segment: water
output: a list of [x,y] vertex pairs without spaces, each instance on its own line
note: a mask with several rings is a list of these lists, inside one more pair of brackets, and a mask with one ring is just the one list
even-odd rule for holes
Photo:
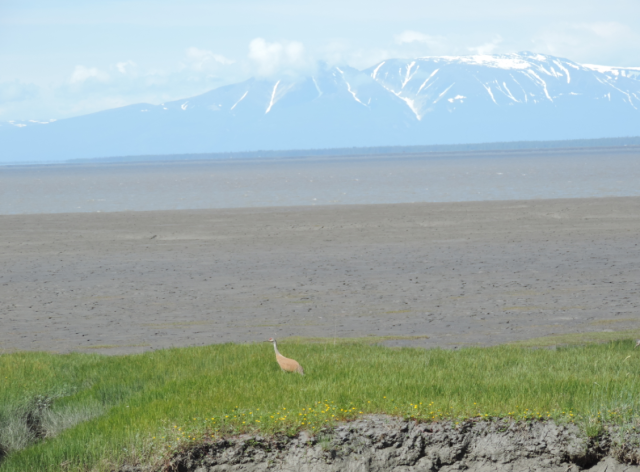
[[281,159],[241,161],[237,160],[130,164],[67,165],[0,167],[0,214],[15,214],[160,210],[311,205],[395,203],[567,198],[640,195],[640,155],[627,153],[591,155],[584,156],[546,153],[539,156],[421,157],[378,158],[374,157],[346,158]]

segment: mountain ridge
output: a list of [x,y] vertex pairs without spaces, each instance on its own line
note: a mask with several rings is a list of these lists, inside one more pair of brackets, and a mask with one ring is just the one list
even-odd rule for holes
[[156,105],[137,104],[43,124],[14,123],[0,127],[0,137],[5,144],[2,160],[67,159],[150,154],[176,154],[294,149],[457,144],[480,142],[585,139],[640,134],[640,68],[623,68],[580,64],[559,57],[524,52],[515,54],[460,56],[437,56],[412,59],[389,59],[361,71],[350,67],[319,64],[314,74],[297,77],[252,78],[239,83],[223,86],[197,96]]

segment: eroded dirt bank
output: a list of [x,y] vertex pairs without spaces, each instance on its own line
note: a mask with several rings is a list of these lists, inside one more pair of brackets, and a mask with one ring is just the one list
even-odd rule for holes
[[[640,471],[640,432],[632,427],[610,427],[595,437],[588,437],[575,425],[558,425],[550,421],[525,423],[516,423],[505,420],[479,421],[470,420],[459,424],[448,422],[419,424],[385,416],[372,415],[315,435],[303,433],[294,438],[281,437],[272,439],[247,435],[200,445],[173,458],[171,462],[156,470],[185,472],[264,471],[335,472],[339,471],[368,472],[487,471],[543,471],[560,472],[588,470],[595,472]],[[143,471],[148,469],[128,467],[119,472]]]

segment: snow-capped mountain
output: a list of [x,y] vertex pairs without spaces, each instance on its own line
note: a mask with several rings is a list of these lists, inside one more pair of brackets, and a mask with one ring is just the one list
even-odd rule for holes
[[640,68],[624,68],[577,64],[569,60],[546,55],[525,52],[517,54],[419,58],[387,60],[361,71],[348,67],[330,67],[320,64],[313,75],[302,77],[253,78],[244,82],[219,88],[198,96],[158,105],[139,104],[44,124],[25,122],[1,125],[2,161],[42,160],[129,155],[186,153],[395,145],[410,145],[527,140],[576,139],[640,135]]
[[[569,60],[538,54],[523,53],[497,56],[429,57],[411,61],[399,60],[385,61],[368,70],[373,78],[387,90],[404,100],[414,113],[417,119],[421,120],[428,114],[446,110],[450,112],[463,109],[466,100],[467,107],[480,104],[485,106],[550,105],[557,107],[571,106],[579,101],[574,96],[595,100],[622,101],[635,109],[640,103],[639,85],[625,80],[640,78],[640,69],[624,69],[595,66],[582,66]],[[623,86],[632,87],[630,91],[619,88],[618,83]]]

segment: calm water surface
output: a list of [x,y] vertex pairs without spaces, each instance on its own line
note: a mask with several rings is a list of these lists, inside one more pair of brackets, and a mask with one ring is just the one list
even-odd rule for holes
[[13,214],[142,210],[193,209],[274,206],[466,201],[567,198],[640,195],[640,156],[631,154],[609,155],[563,155],[487,157],[326,158],[322,159],[176,162],[133,164],[65,165],[0,167],[0,214]]

